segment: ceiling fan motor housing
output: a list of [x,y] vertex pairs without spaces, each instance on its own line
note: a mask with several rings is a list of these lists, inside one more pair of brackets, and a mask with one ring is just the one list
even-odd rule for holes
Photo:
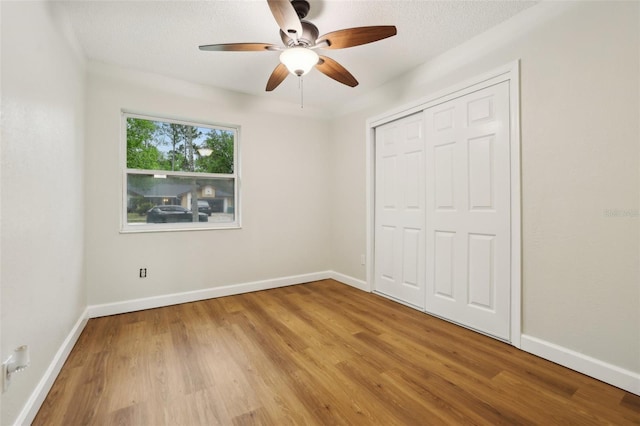
[[395,26],[391,25],[370,26],[347,28],[335,31],[319,36],[318,28],[309,21],[304,20],[310,10],[310,4],[308,0],[266,0],[274,18],[280,29],[280,36],[285,48],[268,43],[230,43],[203,45],[199,46],[200,50],[213,51],[280,51],[280,62],[273,71],[266,86],[266,91],[272,91],[291,73],[300,77],[315,68],[327,76],[350,87],[358,86],[358,82],[352,74],[336,61],[328,57],[317,55],[315,48],[340,49],[347,48],[375,42],[396,35],[397,31]]
[[280,35],[283,42],[285,46],[289,47],[302,44],[307,47],[314,46],[316,41],[319,36],[319,31],[317,27],[313,24],[307,21],[301,21],[303,31],[302,35],[298,37],[298,43],[292,38],[280,29]]

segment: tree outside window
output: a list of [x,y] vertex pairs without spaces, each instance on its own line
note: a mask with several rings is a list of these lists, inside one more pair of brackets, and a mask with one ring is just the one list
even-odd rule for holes
[[207,228],[239,227],[237,203],[238,198],[237,153],[238,128],[191,123],[124,113],[126,150],[126,192],[124,196],[126,207],[123,223],[123,231]]

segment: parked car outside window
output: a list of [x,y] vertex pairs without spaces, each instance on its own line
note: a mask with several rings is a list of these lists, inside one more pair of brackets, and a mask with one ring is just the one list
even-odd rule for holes
[[211,216],[212,212],[212,209],[208,201],[204,200],[198,200],[198,210],[199,212],[207,214],[207,216]]
[[[239,152],[239,126],[205,123],[150,116],[122,111],[122,152],[126,152],[122,163],[126,187],[122,194],[121,232],[152,232],[188,230],[233,229],[240,228],[239,203],[240,199]],[[146,215],[155,206],[180,206],[191,211],[192,218],[188,219],[189,213],[180,213],[155,210]],[[168,227],[165,222],[172,222]]]
[[[192,211],[181,206],[173,205],[159,205],[150,209],[147,213],[147,217],[146,219],[147,223],[164,223],[187,222],[193,222],[193,215]],[[199,212],[198,214],[199,218],[199,222],[208,222],[208,218],[207,214]]]

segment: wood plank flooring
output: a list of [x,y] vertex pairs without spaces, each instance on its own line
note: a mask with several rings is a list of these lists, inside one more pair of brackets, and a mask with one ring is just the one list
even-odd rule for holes
[[375,295],[362,292],[328,279],[324,281],[90,320],[35,419],[33,425],[363,425],[516,424],[563,425],[640,424],[640,397],[528,354],[503,343],[427,315]]

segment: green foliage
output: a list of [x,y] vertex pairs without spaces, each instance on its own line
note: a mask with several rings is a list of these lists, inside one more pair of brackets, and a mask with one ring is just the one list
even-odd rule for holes
[[179,128],[183,140],[184,156],[184,160],[182,166],[182,171],[196,171],[195,164],[195,154],[196,156],[195,142],[203,133],[193,126],[186,126],[186,125]]
[[[234,170],[234,132],[218,129],[206,129],[188,125],[153,121],[129,117],[127,121],[127,168],[135,169],[177,171],[228,174],[232,174]],[[201,156],[196,150],[203,147],[211,148],[212,152],[211,156]]]
[[157,131],[157,126],[155,122],[147,120],[133,118],[129,117],[127,120],[127,167],[137,169],[147,169],[154,170],[159,168],[159,162],[162,158],[162,155],[153,143],[154,137]]
[[200,155],[196,162],[196,171],[210,173],[232,174],[234,170],[234,136],[233,132],[216,129],[210,132],[205,140],[203,145],[212,150],[212,154],[204,157]]
[[167,139],[171,148],[166,155],[167,168],[162,170],[181,171],[191,171],[184,166],[188,166],[188,162],[186,159],[185,145],[183,142],[184,138],[185,128],[190,126],[164,122],[160,124],[159,134]]
[[138,204],[135,210],[135,212],[142,216],[143,215],[145,215],[147,211],[153,207],[154,207],[154,203],[149,201],[145,201]]
[[154,203],[148,200],[141,196],[135,196],[137,197],[132,197],[129,201],[130,212],[136,213],[140,215],[145,215],[148,210],[154,207]]
[[155,146],[151,146],[146,148],[140,148],[128,151],[128,161],[127,168],[143,169],[156,170],[161,169],[162,155]]

